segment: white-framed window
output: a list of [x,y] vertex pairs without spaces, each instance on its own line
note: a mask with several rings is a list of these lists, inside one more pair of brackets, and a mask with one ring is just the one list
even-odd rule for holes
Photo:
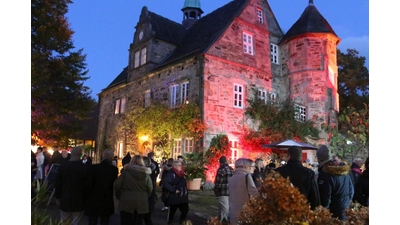
[[278,45],[274,44],[271,43],[270,45],[270,49],[271,63],[278,64],[279,64],[279,56],[278,58],[279,52]]
[[258,8],[257,9],[257,18],[259,23],[262,24],[264,23],[263,17],[263,13],[262,9]]
[[182,143],[181,139],[174,139],[173,154],[174,159],[178,159],[177,158],[178,155],[182,155]]
[[140,56],[140,52],[138,51],[135,52],[135,56],[134,61],[135,59],[134,64],[134,68],[137,68],[139,66]]
[[187,81],[185,82],[184,82],[180,85],[181,87],[181,92],[180,97],[181,101],[180,104],[184,104],[188,100],[189,92],[189,82]]
[[271,92],[267,95],[269,96],[269,100],[272,104],[277,102],[277,94],[275,92]]
[[179,84],[174,84],[170,86],[170,107],[175,107],[185,103],[189,100],[189,81],[186,81]]
[[146,47],[141,50],[141,54],[140,65],[142,65],[146,63],[147,57],[147,49]]
[[243,35],[243,49],[244,53],[248,54],[253,55],[253,39],[252,35],[249,34],[244,32]]
[[184,153],[192,153],[194,149],[194,139],[192,138],[185,138],[184,141]]
[[127,99],[123,98],[121,99],[116,99],[115,101],[114,110],[114,114],[120,114],[125,112],[126,100]]
[[238,84],[234,84],[234,107],[241,108],[243,108],[243,100],[244,102],[243,98],[244,94],[243,85]]
[[150,90],[146,90],[144,94],[144,106],[145,108],[150,106],[151,94]]
[[232,161],[230,162],[234,163],[239,157],[238,155],[239,143],[237,140],[231,140],[233,141],[229,141],[230,147],[232,154],[231,152],[231,157],[230,157]]
[[267,103],[268,99],[268,92],[266,90],[262,89],[258,89],[258,98],[264,101],[264,103]]
[[306,119],[306,108],[303,106],[296,104],[294,105],[295,109],[295,119],[298,121],[304,122]]

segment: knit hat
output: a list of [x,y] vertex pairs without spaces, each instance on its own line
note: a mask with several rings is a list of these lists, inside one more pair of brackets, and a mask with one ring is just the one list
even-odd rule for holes
[[326,145],[322,145],[322,147],[321,145],[317,151],[317,157],[320,163],[321,164],[326,163],[324,162],[328,161],[332,159],[332,154],[330,150]]
[[80,146],[76,146],[78,147],[74,147],[71,151],[71,154],[70,161],[79,161],[82,154],[82,148]]
[[221,156],[219,160],[219,161],[221,164],[225,164],[227,161],[226,157],[225,156]]

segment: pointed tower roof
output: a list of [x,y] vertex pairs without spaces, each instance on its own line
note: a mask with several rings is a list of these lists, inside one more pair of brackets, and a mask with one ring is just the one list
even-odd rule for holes
[[184,9],[188,8],[192,8],[200,10],[201,13],[203,13],[202,9],[201,11],[201,7],[200,0],[185,0],[183,8],[180,10],[184,11]]
[[336,34],[330,25],[324,17],[320,13],[314,5],[313,0],[309,0],[309,4],[308,5],[300,17],[282,38],[281,43],[285,42],[299,35],[307,33],[331,33],[336,36]]

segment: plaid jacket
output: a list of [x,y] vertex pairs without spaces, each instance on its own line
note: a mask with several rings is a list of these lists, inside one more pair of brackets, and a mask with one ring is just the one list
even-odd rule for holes
[[228,181],[228,179],[232,176],[234,171],[232,167],[231,167],[227,164],[221,164],[217,172],[214,184],[215,184],[214,188],[214,192],[216,196],[229,196]]

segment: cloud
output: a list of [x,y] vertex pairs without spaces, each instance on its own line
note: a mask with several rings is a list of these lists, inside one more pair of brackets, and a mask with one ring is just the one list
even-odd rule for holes
[[347,49],[354,49],[358,51],[359,52],[359,56],[363,56],[366,58],[366,62],[365,64],[368,69],[369,67],[369,36],[363,36],[359,37],[350,37],[342,38],[341,42],[339,43],[338,47],[342,52],[346,52]]

